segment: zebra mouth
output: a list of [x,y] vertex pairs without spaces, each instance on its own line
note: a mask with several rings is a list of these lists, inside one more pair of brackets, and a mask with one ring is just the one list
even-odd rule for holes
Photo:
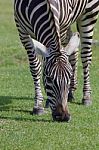
[[53,121],[64,122],[68,122],[72,119],[71,118],[70,114],[62,114],[53,112],[53,114],[52,112]]

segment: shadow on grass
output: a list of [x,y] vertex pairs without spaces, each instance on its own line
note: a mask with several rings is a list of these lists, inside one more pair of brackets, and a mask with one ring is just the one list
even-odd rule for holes
[[83,104],[81,102],[77,102],[73,101],[74,102],[70,102],[72,103],[70,104],[81,105]]
[[[19,108],[17,110],[17,107],[14,107],[9,104],[11,104],[13,100],[33,100],[33,98],[29,97],[23,97],[9,96],[0,96],[0,111],[3,112],[1,111],[7,112],[11,112],[10,114],[15,114],[16,111],[16,113],[19,112],[19,115],[14,117],[13,115],[11,116],[9,116],[9,113],[8,114],[8,116],[2,116],[1,114],[0,119],[11,120],[20,121],[24,121],[39,122],[52,122],[52,120],[50,119],[46,119],[46,117],[44,118],[43,114],[42,116],[32,115],[32,111],[28,110],[24,110]],[[24,117],[24,113],[26,116],[27,117]],[[31,117],[32,116],[34,117]]]
[[13,99],[20,100],[32,100],[34,98],[28,97],[23,97],[9,96],[0,96],[0,105],[4,105],[12,102]]
[[78,105],[82,105],[82,102],[79,102],[75,101],[75,99],[71,101],[68,101],[68,103]]
[[54,122],[50,119],[42,118],[36,118],[38,117],[34,118],[29,118],[19,117],[15,117],[5,116],[7,117],[3,116],[0,116],[0,119],[10,120],[19,121],[24,121],[28,122],[26,121],[37,122]]
[[[18,109],[20,110],[14,109],[13,108],[12,113],[15,112],[19,112],[20,114],[19,115],[14,117],[15,116],[9,116],[9,113],[8,116],[0,116],[0,119],[10,120],[21,121],[25,121],[28,122],[26,121],[37,122],[52,122],[52,120],[50,119],[45,119],[47,118],[43,115],[48,114],[46,113],[42,115],[34,115],[33,116],[32,111],[28,110],[22,110]],[[24,117],[23,113],[27,115],[29,116]],[[10,110],[6,110],[4,111],[8,111]]]
[[10,108],[10,104],[11,104],[13,100],[33,100],[33,98],[29,97],[23,97],[9,96],[0,96],[0,111],[5,111],[9,109]]
[[11,103],[12,103],[12,101],[10,97],[6,96],[0,96],[0,106],[7,105]]

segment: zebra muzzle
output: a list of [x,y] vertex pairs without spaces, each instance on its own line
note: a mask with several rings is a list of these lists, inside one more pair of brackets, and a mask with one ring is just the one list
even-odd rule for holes
[[64,114],[57,113],[53,113],[55,112],[52,113],[53,121],[64,122],[68,122],[72,119],[71,118],[70,114],[69,114],[62,113]]

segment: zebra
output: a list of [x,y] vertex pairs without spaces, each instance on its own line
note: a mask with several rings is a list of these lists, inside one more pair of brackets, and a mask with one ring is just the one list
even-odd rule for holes
[[[83,87],[83,94],[82,103],[85,105],[89,105],[92,103],[91,94],[90,80],[89,76],[90,66],[92,58],[92,51],[91,49],[94,27],[98,17],[99,7],[99,0],[14,0],[14,15],[16,26],[18,30],[20,39],[27,52],[28,57],[29,61],[30,71],[32,75],[34,81],[35,93],[35,103],[33,109],[33,114],[44,114],[44,108],[42,103],[43,97],[40,84],[41,68],[41,62],[37,56],[37,51],[42,54],[44,59],[43,68],[43,80],[46,92],[50,107],[52,111],[52,116],[53,120],[60,121],[69,121],[71,117],[68,107],[67,101],[73,99],[75,90],[77,86],[77,70],[78,54],[78,50],[71,50],[73,45],[73,41],[76,37],[76,42],[79,41],[79,36],[80,36],[81,46],[81,56],[83,67],[84,82]],[[77,29],[80,35],[72,35],[71,25],[76,22]],[[73,52],[67,52],[69,48],[69,50]],[[78,46],[74,47],[77,49]]]

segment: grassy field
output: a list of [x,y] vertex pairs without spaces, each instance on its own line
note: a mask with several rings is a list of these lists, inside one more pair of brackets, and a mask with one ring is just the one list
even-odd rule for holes
[[[47,114],[40,116],[31,116],[30,113],[33,107],[34,90],[33,85],[32,78],[29,71],[28,64],[27,56],[25,51],[20,42],[15,26],[13,16],[13,3],[9,0],[0,1],[0,150],[99,150],[99,104],[98,106],[99,100],[99,46],[93,46],[93,59],[91,69],[91,75],[92,93],[93,105],[89,107],[85,107],[77,104],[82,100],[82,68],[81,61],[79,58],[78,73],[78,88],[75,94],[75,104],[69,104],[69,108],[72,116],[72,119],[70,123],[61,123],[53,122],[51,117],[50,110]],[[95,29],[95,34],[94,39],[99,39],[99,20]],[[44,97],[46,100],[46,96],[45,94],[42,86]]]

